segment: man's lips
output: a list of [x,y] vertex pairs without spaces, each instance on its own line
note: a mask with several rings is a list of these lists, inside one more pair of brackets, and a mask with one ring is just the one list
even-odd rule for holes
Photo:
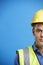
[[43,42],[43,39],[40,39],[40,42]]

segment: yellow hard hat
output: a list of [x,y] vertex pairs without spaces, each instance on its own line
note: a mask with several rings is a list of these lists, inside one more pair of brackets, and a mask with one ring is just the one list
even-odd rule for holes
[[35,14],[31,23],[31,27],[32,26],[37,23],[43,23],[43,9],[39,10],[35,13]]

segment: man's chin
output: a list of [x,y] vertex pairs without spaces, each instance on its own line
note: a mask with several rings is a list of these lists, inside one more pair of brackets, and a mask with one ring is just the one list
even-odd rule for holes
[[43,42],[40,42],[41,45],[43,45]]
[[40,43],[40,46],[43,47],[43,43]]

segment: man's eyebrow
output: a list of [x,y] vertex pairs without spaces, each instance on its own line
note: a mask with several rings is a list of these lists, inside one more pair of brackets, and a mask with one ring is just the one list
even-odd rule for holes
[[43,31],[43,30],[38,28],[35,30]]
[[37,28],[37,30],[41,30],[43,29]]

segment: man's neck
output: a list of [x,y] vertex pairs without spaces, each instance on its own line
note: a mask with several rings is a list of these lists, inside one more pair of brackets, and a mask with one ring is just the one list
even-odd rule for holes
[[39,51],[43,57],[43,47],[41,47],[40,46]]

